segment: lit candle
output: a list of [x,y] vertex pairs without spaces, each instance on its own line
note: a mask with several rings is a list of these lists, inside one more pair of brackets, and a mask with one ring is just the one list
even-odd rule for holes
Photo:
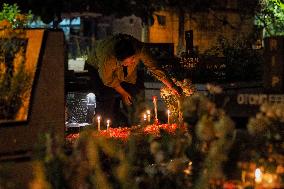
[[170,125],[170,110],[167,110],[168,125],[169,123]]
[[98,129],[99,132],[100,130],[100,121],[101,117],[99,116],[97,117],[97,121],[98,125],[97,123]]
[[261,183],[262,181],[262,173],[260,169],[258,167],[255,171],[255,182],[257,183]]
[[107,131],[109,129],[110,125],[110,120],[107,120]]
[[157,113],[157,96],[154,96],[152,97],[153,101],[154,107],[155,121],[158,122]]
[[143,114],[143,118],[144,122],[147,120],[147,115],[145,114]]
[[150,110],[148,110],[146,111],[147,117],[147,121],[150,122],[151,120],[150,121],[151,117],[150,114]]

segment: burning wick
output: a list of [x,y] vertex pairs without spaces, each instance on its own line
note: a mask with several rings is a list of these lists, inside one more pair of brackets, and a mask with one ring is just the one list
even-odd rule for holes
[[147,121],[150,122],[151,121],[150,118],[151,120],[150,114],[150,110],[148,110],[146,111],[147,117]]
[[98,127],[98,131],[100,131],[100,121],[101,117],[99,116],[97,117]]
[[170,125],[170,110],[167,110],[168,125],[169,123]]
[[262,180],[262,173],[260,169],[258,167],[255,171],[255,181],[256,183],[260,183]]
[[110,120],[107,120],[107,131],[109,129],[110,125]]

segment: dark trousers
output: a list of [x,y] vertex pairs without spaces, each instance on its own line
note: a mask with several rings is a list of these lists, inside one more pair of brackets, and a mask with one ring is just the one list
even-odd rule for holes
[[106,125],[106,122],[108,118],[111,122],[112,127],[137,125],[140,122],[145,105],[145,91],[143,79],[137,79],[136,84],[127,83],[122,81],[121,85],[132,97],[132,105],[128,106],[123,104],[122,99],[120,94],[116,92],[113,88],[105,86],[99,76],[98,71],[92,68],[88,68],[91,79],[90,86],[94,91],[96,98],[97,103],[96,114],[95,116],[100,115],[102,119],[102,125]]

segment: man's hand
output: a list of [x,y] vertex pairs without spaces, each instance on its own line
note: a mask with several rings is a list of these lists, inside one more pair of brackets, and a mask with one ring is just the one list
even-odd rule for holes
[[118,86],[114,88],[122,97],[122,99],[124,103],[124,104],[128,105],[128,106],[132,104],[132,96],[125,90],[120,86],[122,85],[118,85]]
[[127,105],[128,105],[128,106],[132,104],[132,97],[129,93],[125,92],[127,93],[123,93],[122,98],[123,102]]
[[179,98],[183,93],[183,92],[182,88],[178,86],[170,80],[164,79],[165,80],[161,80],[172,92],[174,94],[178,96]]

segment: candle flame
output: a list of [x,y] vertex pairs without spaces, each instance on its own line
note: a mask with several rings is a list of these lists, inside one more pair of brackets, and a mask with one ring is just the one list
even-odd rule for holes
[[148,110],[145,112],[149,115],[150,114],[150,110]]
[[99,116],[98,115],[97,120],[100,121],[101,117]]
[[262,180],[262,173],[260,169],[258,167],[255,171],[255,181],[256,183],[260,183]]

